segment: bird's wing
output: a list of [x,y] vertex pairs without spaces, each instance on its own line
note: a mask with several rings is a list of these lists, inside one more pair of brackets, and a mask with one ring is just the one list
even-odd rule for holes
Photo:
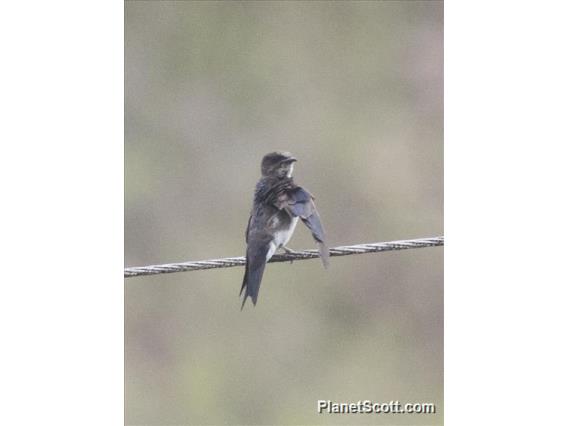
[[300,187],[296,187],[279,195],[275,206],[280,209],[284,209],[294,217],[300,217],[303,222],[310,230],[314,239],[317,242],[321,259],[326,269],[329,263],[329,251],[325,239],[325,234],[322,223],[314,202],[314,197],[306,190]]
[[246,230],[245,233],[245,241],[248,245],[248,236],[251,222],[252,218],[252,213],[249,217],[247,224]]
[[266,263],[266,258],[270,245],[270,238],[260,238],[255,235],[248,241],[246,257],[245,273],[240,293],[240,296],[245,291],[241,308],[243,308],[247,298],[250,297],[254,305],[256,305],[260,286]]

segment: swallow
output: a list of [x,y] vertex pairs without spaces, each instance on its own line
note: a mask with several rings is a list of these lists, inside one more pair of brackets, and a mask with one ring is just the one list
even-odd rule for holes
[[325,268],[329,265],[329,252],[322,223],[314,202],[314,198],[308,191],[294,183],[292,176],[296,159],[289,152],[272,152],[263,157],[261,165],[261,177],[256,186],[253,205],[245,234],[245,239],[247,246],[245,272],[241,288],[240,295],[244,294],[241,311],[248,297],[252,300],[253,305],[256,305],[260,286],[266,264],[279,248],[289,253],[293,251],[286,246],[293,234],[299,218],[307,226],[318,246],[320,257]]

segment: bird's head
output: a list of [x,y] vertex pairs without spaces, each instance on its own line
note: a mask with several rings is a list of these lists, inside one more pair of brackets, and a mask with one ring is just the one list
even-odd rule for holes
[[263,176],[273,176],[282,179],[286,177],[291,178],[293,172],[294,164],[297,160],[288,152],[279,152],[270,153],[264,156],[261,166],[261,171]]

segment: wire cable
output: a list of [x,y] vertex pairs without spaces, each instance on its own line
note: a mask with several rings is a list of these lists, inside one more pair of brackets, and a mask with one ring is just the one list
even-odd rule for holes
[[[225,268],[245,265],[246,257],[232,257],[226,258],[165,264],[134,267],[128,267],[124,269],[124,278],[151,275],[210,269]],[[331,257],[400,250],[440,246],[444,246],[444,236],[435,237],[385,242],[380,242],[336,247],[328,249]],[[318,251],[314,249],[312,250],[294,251],[293,253],[275,254],[267,263],[306,260],[320,257]]]

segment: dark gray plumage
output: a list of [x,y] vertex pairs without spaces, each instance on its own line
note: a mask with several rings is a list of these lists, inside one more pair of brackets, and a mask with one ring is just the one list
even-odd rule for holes
[[266,263],[279,248],[290,251],[286,246],[292,235],[299,218],[309,228],[318,245],[321,259],[326,269],[329,263],[329,253],[325,240],[325,236],[319,215],[313,201],[314,197],[307,191],[294,183],[292,177],[294,164],[297,160],[288,152],[273,152],[263,157],[261,168],[262,176],[256,187],[253,208],[248,223],[245,237],[247,245],[245,273],[240,294],[244,293],[241,310],[249,296],[255,306]]

